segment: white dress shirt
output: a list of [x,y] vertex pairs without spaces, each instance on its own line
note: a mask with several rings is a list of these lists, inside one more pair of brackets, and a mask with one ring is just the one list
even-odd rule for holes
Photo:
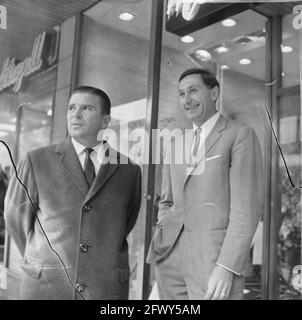
[[[92,148],[93,150],[90,154],[90,159],[92,160],[94,167],[95,171],[95,175],[97,175],[103,159],[104,157],[105,151],[103,145],[103,143],[101,143]],[[71,141],[78,157],[83,170],[84,170],[84,167],[86,155],[84,149],[88,148],[77,141],[73,138],[71,138]]]
[[[198,151],[205,142],[205,140],[210,133],[214,127],[218,119],[220,114],[217,111],[214,115],[201,125],[202,132],[200,132],[201,138],[200,136],[200,141],[198,149]],[[198,127],[195,123],[193,123],[193,127],[194,137],[191,150],[191,155],[192,153],[195,140],[195,133]]]

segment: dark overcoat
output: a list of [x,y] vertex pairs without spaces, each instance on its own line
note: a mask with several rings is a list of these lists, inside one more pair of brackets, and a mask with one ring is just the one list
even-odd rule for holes
[[64,143],[43,148],[30,152],[21,162],[18,167],[18,175],[28,190],[33,204],[28,199],[25,188],[12,176],[5,201],[5,218],[7,230],[16,244],[22,256],[22,267],[21,299],[127,299],[129,282],[128,245],[126,238],[136,222],[140,206],[141,190],[141,168],[127,158],[108,146],[110,161],[102,164],[92,185],[89,189],[78,157],[69,138]]

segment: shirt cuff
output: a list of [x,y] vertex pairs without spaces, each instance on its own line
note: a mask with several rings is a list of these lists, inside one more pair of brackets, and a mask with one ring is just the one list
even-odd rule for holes
[[239,276],[240,276],[242,275],[238,273],[222,265],[218,263],[215,264],[235,274]]

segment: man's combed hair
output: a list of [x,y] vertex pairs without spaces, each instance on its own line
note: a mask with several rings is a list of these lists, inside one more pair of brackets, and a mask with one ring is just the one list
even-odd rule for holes
[[108,115],[110,114],[111,106],[111,102],[109,96],[102,90],[98,88],[90,86],[80,86],[73,90],[72,94],[79,92],[93,94],[99,97],[102,102],[101,106],[102,110],[102,113]]
[[200,68],[192,68],[185,71],[181,74],[179,78],[179,82],[184,78],[189,75],[198,74],[200,75],[205,85],[209,87],[211,89],[217,86],[219,89],[220,87],[219,83],[214,74],[210,71],[206,69]]

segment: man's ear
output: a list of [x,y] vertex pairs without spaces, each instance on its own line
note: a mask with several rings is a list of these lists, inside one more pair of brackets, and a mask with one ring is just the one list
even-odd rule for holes
[[216,101],[218,99],[219,93],[219,88],[216,86],[212,88],[211,91],[211,97],[213,101]]
[[109,115],[105,115],[103,119],[105,128],[107,128],[111,120],[111,116]]

